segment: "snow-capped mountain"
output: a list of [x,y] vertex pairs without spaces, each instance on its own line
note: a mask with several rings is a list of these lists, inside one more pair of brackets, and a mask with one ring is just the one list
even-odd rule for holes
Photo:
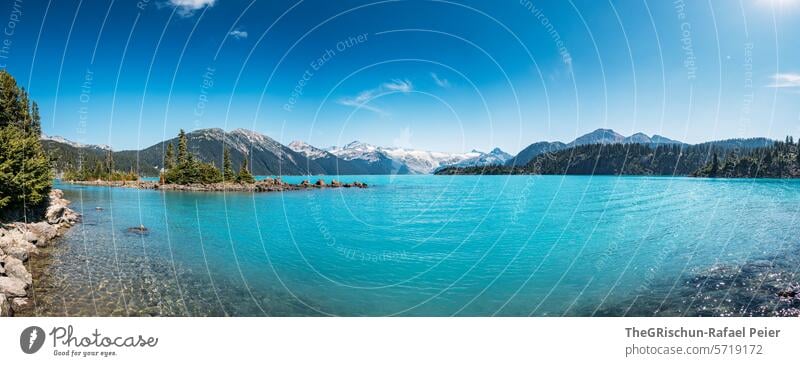
[[45,134],[41,134],[40,140],[51,141],[68,145],[77,148],[86,148],[104,150],[108,151],[112,151],[111,146],[105,145],[100,145],[84,144],[72,141],[60,136],[49,136]]
[[430,174],[440,167],[453,165],[468,159],[475,158],[481,155],[479,152],[457,153],[437,152],[422,150],[403,148],[397,148],[381,147],[365,143],[359,141],[355,141],[341,147],[335,146],[325,149],[329,152],[342,159],[350,161],[355,160],[362,160],[373,162],[384,159],[388,159],[406,167],[409,173],[414,174]]
[[482,153],[478,156],[464,160],[453,165],[459,167],[483,166],[498,165],[503,165],[507,161],[513,157],[509,154],[503,151],[499,148],[496,148],[488,153]]
[[325,157],[330,154],[326,151],[315,147],[303,141],[296,140],[287,145],[291,149],[311,159],[316,159]]
[[332,154],[344,160],[364,160],[369,162],[373,162],[388,158],[381,150],[379,147],[358,141],[354,141],[341,147],[335,146],[324,149]]
[[459,153],[435,152],[431,151],[400,148],[382,148],[382,151],[394,160],[401,162],[408,167],[410,172],[416,174],[429,174],[441,167],[457,164],[465,160],[478,157],[481,154],[477,152]]

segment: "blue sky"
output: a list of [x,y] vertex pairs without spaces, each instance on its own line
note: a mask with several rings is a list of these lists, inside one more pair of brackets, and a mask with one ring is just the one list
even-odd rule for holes
[[692,142],[734,137],[800,135],[800,38],[800,0],[625,1],[346,1],[154,0],[137,2],[104,0],[8,1],[0,7],[1,33],[0,66],[6,67],[41,105],[44,132],[82,142],[109,144],[118,149],[143,148],[184,130],[210,127],[255,129],[285,143],[299,138],[321,147],[359,140],[375,144],[445,151],[489,150],[496,146],[513,153],[540,139],[566,141],[597,128],[611,128],[627,135],[640,131]]

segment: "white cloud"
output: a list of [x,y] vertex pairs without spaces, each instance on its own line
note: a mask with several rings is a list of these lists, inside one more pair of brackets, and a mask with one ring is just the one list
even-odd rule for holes
[[449,88],[450,84],[448,80],[443,78],[439,78],[437,74],[432,72],[431,75],[435,82],[439,87],[445,88]]
[[381,94],[395,92],[408,93],[413,91],[413,84],[407,80],[393,79],[392,81],[381,84],[379,87],[362,91],[354,97],[346,97],[339,100],[338,103],[342,105],[359,108],[371,111],[378,114],[385,115],[389,114],[381,109],[368,104],[371,100]]
[[800,87],[800,74],[796,73],[780,73],[772,76],[773,82],[767,86],[769,87],[774,88],[793,88]]
[[362,92],[357,96],[353,98],[343,98],[339,100],[339,104],[371,111],[378,114],[386,115],[386,112],[376,107],[366,104],[374,96],[366,94],[368,92]]
[[195,11],[199,10],[207,6],[209,7],[213,6],[216,0],[169,0],[169,4],[177,8],[178,14],[184,17],[188,17],[193,15]]
[[396,91],[406,93],[413,91],[413,86],[411,82],[407,80],[394,79],[390,82],[384,83],[382,87],[390,91]]
[[238,40],[240,39],[244,39],[248,37],[248,32],[239,29],[235,29],[229,33],[229,36],[233,37],[233,38]]

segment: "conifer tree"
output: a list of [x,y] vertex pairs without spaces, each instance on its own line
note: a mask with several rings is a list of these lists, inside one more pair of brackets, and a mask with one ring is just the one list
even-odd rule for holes
[[248,157],[246,156],[242,163],[237,179],[236,178],[237,183],[253,184],[255,180],[248,168]]
[[228,148],[226,147],[223,152],[223,180],[226,182],[232,182],[236,180],[236,175],[233,169],[232,164],[230,157],[230,153]]
[[717,152],[713,152],[712,162],[709,174],[712,177],[716,177],[719,170],[719,160]]
[[175,165],[174,152],[173,153],[174,148],[172,144],[173,143],[168,143],[166,149],[166,151],[164,159],[164,169],[167,170],[173,169]]
[[27,218],[31,209],[45,202],[52,185],[52,174],[49,159],[42,149],[39,133],[39,128],[31,128],[33,122],[39,122],[38,107],[34,104],[29,106],[29,98],[26,91],[18,86],[13,77],[5,70],[0,70],[0,206],[3,210],[0,215],[11,209],[21,213]]

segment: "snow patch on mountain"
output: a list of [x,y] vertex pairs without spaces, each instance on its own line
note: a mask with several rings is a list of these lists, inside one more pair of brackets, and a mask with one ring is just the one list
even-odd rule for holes
[[330,153],[344,160],[356,160],[358,159],[373,162],[390,158],[384,154],[379,147],[358,141],[354,141],[341,147],[333,146],[325,149]]
[[480,152],[458,153],[437,152],[431,151],[414,149],[391,147],[381,147],[365,143],[359,141],[355,141],[341,147],[335,146],[325,149],[329,152],[345,160],[351,160],[360,159],[373,162],[383,159],[389,159],[407,167],[410,173],[415,174],[430,174],[440,167],[452,165],[456,164],[462,161],[480,156]]
[[303,155],[310,159],[316,159],[325,157],[329,155],[327,151],[317,148],[307,143],[302,141],[297,140],[292,142],[287,146],[291,149]]
[[497,165],[501,165],[505,164],[513,156],[503,151],[499,148],[496,148],[488,153],[480,153],[480,155],[475,157],[463,160],[453,165],[459,167],[484,166]]
[[109,151],[113,151],[112,147],[108,145],[104,145],[84,144],[72,141],[60,136],[49,136],[43,133],[40,138],[42,140],[51,141],[60,143],[65,144],[77,148],[90,148],[104,150]]

